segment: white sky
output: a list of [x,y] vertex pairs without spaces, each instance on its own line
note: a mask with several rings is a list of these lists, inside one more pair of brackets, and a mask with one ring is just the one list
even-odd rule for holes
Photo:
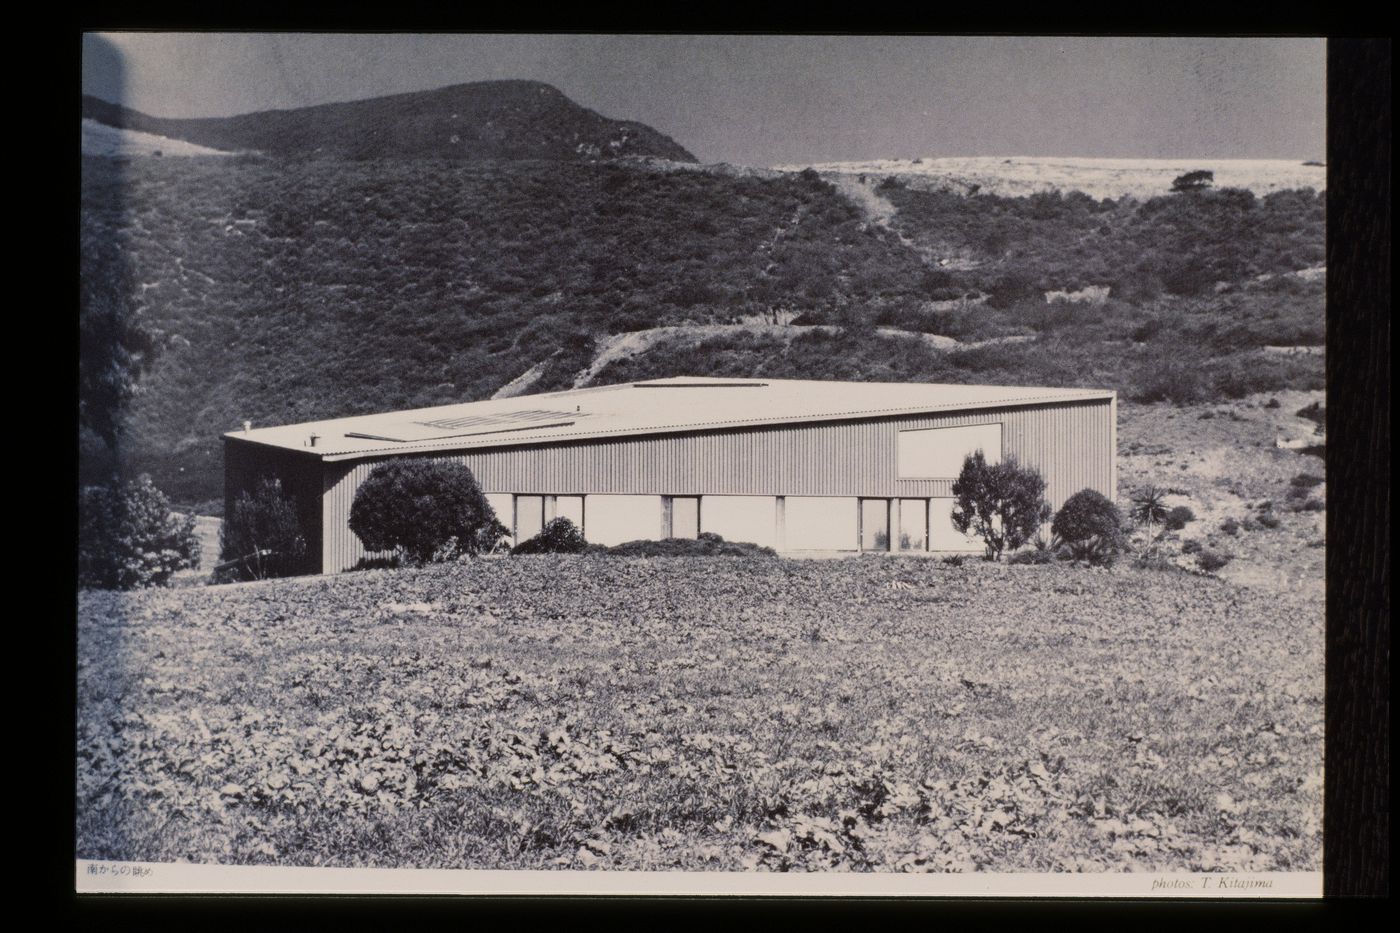
[[639,120],[671,136],[703,160],[752,164],[971,155],[1324,159],[1325,149],[1325,41],[1321,39],[756,36],[384,35],[116,33],[84,37],[83,91],[159,116],[215,116],[367,97],[479,80],[520,78],[548,81],[574,100],[607,116]]

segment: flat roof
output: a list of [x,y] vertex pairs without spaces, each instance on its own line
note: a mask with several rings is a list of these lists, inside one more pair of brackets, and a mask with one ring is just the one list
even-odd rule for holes
[[620,384],[229,432],[224,437],[302,452],[331,462],[401,452],[424,452],[542,444],[626,436],[853,419],[1064,402],[1114,399],[1113,391],[1040,387],[689,377],[678,377]]

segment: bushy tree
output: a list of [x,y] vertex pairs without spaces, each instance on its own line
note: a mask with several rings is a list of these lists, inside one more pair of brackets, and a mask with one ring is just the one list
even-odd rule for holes
[[221,560],[232,565],[224,568],[222,574],[233,579],[260,579],[293,575],[305,571],[306,543],[299,523],[295,501],[284,493],[279,479],[267,477],[262,479],[253,491],[240,493],[221,527]]
[[81,259],[78,364],[79,464],[80,483],[99,487],[115,484],[120,467],[119,444],[127,404],[137,394],[139,377],[149,368],[160,347],[160,334],[146,327],[142,321],[129,266],[129,257],[115,247],[115,240],[85,226],[81,238]]
[[411,563],[425,563],[461,554],[475,554],[492,549],[507,532],[482,493],[472,473],[464,464],[449,461],[397,458],[376,466],[357,492],[349,515],[349,525],[368,551],[397,551]]
[[565,517],[557,517],[546,524],[540,533],[516,546],[511,552],[515,554],[578,553],[587,550],[588,545],[582,533],[572,521]]
[[193,515],[179,516],[171,511],[169,501],[145,474],[133,481],[85,487],[79,492],[79,529],[78,572],[79,586],[123,590],[164,584],[178,570],[198,567],[201,558]]
[[1051,528],[1052,534],[1066,544],[1075,558],[1098,564],[1110,563],[1127,546],[1122,527],[1123,519],[1118,507],[1105,496],[1093,489],[1084,489],[1069,497],[1055,516]]
[[974,533],[984,541],[988,560],[997,560],[1006,549],[1014,550],[1031,539],[1044,522],[1050,518],[1051,510],[1044,498],[1046,485],[1043,477],[1033,468],[1021,466],[1012,456],[995,465],[988,465],[980,448],[966,458],[959,476],[952,486],[955,502],[952,514],[953,525],[963,534]]
[[1180,175],[1173,180],[1171,190],[1176,193],[1206,190],[1212,185],[1214,178],[1213,171],[1205,170],[1197,170]]

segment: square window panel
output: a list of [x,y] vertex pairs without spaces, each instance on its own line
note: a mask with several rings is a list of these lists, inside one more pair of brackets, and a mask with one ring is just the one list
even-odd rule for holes
[[862,499],[861,504],[861,550],[866,551],[888,551],[890,546],[889,527],[889,500],[881,499]]
[[693,539],[697,538],[699,531],[699,497],[674,497],[672,501],[671,524],[671,537]]
[[538,534],[542,530],[544,521],[544,496],[515,496],[515,539],[517,544],[526,541]]
[[902,551],[923,551],[927,549],[927,531],[928,501],[921,499],[903,499],[898,502],[899,514],[899,526],[898,549]]

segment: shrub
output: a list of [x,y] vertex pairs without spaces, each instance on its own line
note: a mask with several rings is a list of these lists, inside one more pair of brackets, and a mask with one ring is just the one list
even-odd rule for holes
[[1182,542],[1182,553],[1188,555],[1198,553],[1202,551],[1202,544],[1197,540],[1191,539]]
[[1136,343],[1146,343],[1157,337],[1163,330],[1162,319],[1153,317],[1137,325],[1130,334],[1130,339]]
[[692,539],[636,540],[605,549],[606,553],[618,556],[641,557],[704,556],[775,557],[774,549],[747,542],[729,542],[717,534],[705,532]]
[[1323,477],[1318,476],[1306,473],[1302,473],[1293,477],[1289,482],[1292,487],[1303,489],[1310,489],[1324,482]]
[[1034,279],[1024,272],[1017,270],[1005,274],[993,283],[989,289],[988,306],[997,309],[1006,309],[1020,302],[1032,301],[1043,302],[1043,293]]
[[1193,511],[1187,506],[1176,506],[1168,511],[1164,519],[1164,527],[1170,531],[1181,531],[1187,523],[1194,521],[1196,517]]
[[1259,513],[1257,517],[1258,524],[1269,529],[1275,529],[1280,526],[1281,520],[1270,510],[1264,510]]
[[1134,566],[1139,569],[1161,572],[1180,572],[1180,568],[1169,559],[1163,556],[1155,554],[1151,555],[1138,555],[1133,562]]
[[1154,485],[1148,485],[1133,495],[1132,502],[1131,518],[1146,527],[1149,541],[1153,539],[1152,530],[1154,525],[1165,521],[1168,513],[1164,500],[1167,493]]
[[1207,170],[1195,170],[1176,177],[1172,182],[1171,191],[1177,193],[1205,190],[1212,185],[1214,178],[1213,171]]
[[1069,497],[1054,518],[1051,527],[1051,532],[1066,544],[1074,557],[1097,565],[1111,563],[1127,544],[1122,530],[1122,516],[1115,504],[1102,494],[1091,489],[1084,489]]
[[958,554],[954,554],[942,558],[940,563],[955,567],[960,567],[964,565],[966,559],[964,555]]
[[1312,421],[1320,429],[1325,428],[1325,408],[1317,402],[1314,402],[1300,409],[1296,413],[1297,416]]
[[558,517],[548,522],[538,534],[513,548],[512,554],[580,553],[587,550],[588,545],[581,531],[567,517]]
[[1221,525],[1221,530],[1226,534],[1232,536],[1236,536],[1241,528],[1240,523],[1233,517],[1228,517]]
[[215,576],[219,581],[260,579],[287,576],[305,572],[306,542],[301,530],[294,499],[284,494],[278,478],[263,478],[253,492],[243,491],[235,500],[231,514],[227,516],[220,530],[221,560],[225,562]]
[[981,449],[966,457],[959,476],[952,486],[955,503],[952,513],[952,522],[963,534],[974,533],[985,542],[987,559],[996,561],[1005,550],[1015,550],[1028,541],[1051,515],[1050,507],[1044,500],[1045,480],[1034,468],[1020,466],[1013,456],[998,464],[988,465]]
[[349,526],[368,551],[399,551],[409,563],[425,563],[462,554],[476,554],[493,548],[508,530],[499,522],[469,469],[464,464],[448,461],[397,458],[376,466],[356,493],[349,516]]
[[168,500],[145,474],[133,481],[81,488],[79,495],[78,581],[80,587],[126,590],[164,584],[178,570],[198,567],[200,556],[193,515],[179,516],[171,512]]
[[1175,362],[1151,363],[1140,369],[1136,376],[1132,399],[1143,403],[1169,402],[1180,405],[1199,401],[1207,397],[1210,391],[1210,384],[1198,367]]
[[1032,546],[1016,552],[1008,558],[1008,564],[1015,565],[1044,565],[1056,562],[1059,558],[1059,550],[1053,542],[1048,542],[1042,537],[1038,537]]
[[1203,549],[1197,554],[1196,561],[1198,566],[1209,573],[1220,569],[1230,562],[1232,558],[1228,555],[1222,554],[1210,549]]

